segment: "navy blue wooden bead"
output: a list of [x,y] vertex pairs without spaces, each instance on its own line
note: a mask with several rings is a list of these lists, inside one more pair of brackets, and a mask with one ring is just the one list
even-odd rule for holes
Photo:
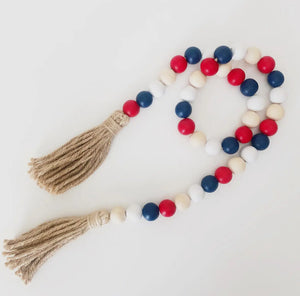
[[229,47],[225,46],[219,46],[214,52],[214,58],[218,60],[216,61],[220,64],[225,64],[229,62],[232,58],[232,51]]
[[268,148],[270,141],[268,136],[264,134],[260,133],[255,135],[254,135],[251,141],[252,146],[258,150],[266,150],[264,149]]
[[202,187],[205,192],[209,192],[210,193],[215,191],[218,187],[218,181],[216,177],[212,175],[207,175],[209,176],[206,176],[202,179],[201,184]]
[[150,203],[145,204],[142,210],[142,214],[145,219],[149,221],[153,221],[157,219],[159,215],[159,207],[154,203],[150,202]]
[[284,81],[284,74],[283,76],[282,72],[275,70],[268,74],[268,75],[267,79],[270,86],[274,88],[282,85]]
[[239,148],[239,144],[238,140],[234,137],[226,137],[228,138],[224,138],[221,145],[224,152],[228,154],[233,154],[237,152]]
[[201,60],[202,56],[202,54],[199,48],[195,47],[189,47],[185,52],[184,56],[188,63],[191,64],[196,64]]
[[180,102],[176,105],[175,110],[176,115],[181,118],[186,118],[190,115],[192,111],[192,107],[190,103],[187,101],[184,101]]
[[136,98],[136,101],[140,107],[145,108],[149,107],[152,104],[153,100],[153,95],[148,91],[142,91],[140,92],[139,92]]
[[259,87],[257,82],[256,81],[256,80],[250,78],[245,80],[244,80],[240,86],[240,90],[243,95],[248,97],[252,96],[257,92],[258,88]]

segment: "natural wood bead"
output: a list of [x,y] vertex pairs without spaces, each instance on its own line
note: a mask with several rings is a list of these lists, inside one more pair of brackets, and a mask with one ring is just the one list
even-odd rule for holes
[[272,104],[267,108],[266,113],[267,117],[271,119],[276,120],[276,121],[282,119],[284,115],[284,111],[283,107],[279,104]]
[[260,121],[259,115],[256,112],[252,111],[248,111],[243,115],[242,120],[243,124],[251,128],[253,128],[259,125]]
[[226,77],[232,69],[232,65],[230,61],[229,63],[225,64],[223,64],[219,65],[219,67],[218,71],[216,75],[219,77]]
[[232,172],[236,174],[240,173],[244,171],[246,167],[246,162],[240,157],[234,157],[228,160],[228,166]]
[[176,79],[176,74],[172,69],[168,68],[167,68],[163,70],[160,75],[160,81],[164,84],[168,86],[172,84]]
[[126,219],[126,212],[124,208],[120,207],[116,207],[112,209],[110,215],[110,220],[114,223],[118,224],[124,222]]
[[190,207],[191,200],[187,194],[182,194],[184,193],[176,195],[174,199],[176,207],[179,210],[184,210]]
[[260,60],[261,56],[261,53],[259,49],[255,47],[249,47],[247,50],[246,56],[245,57],[245,61],[250,64],[258,64],[256,63]]
[[190,138],[190,142],[192,146],[197,147],[204,146],[206,143],[206,137],[204,133],[200,131],[197,131],[193,133]]
[[201,71],[197,70],[192,73],[189,78],[189,81],[192,86],[196,88],[200,88],[204,86],[206,82],[206,77]]

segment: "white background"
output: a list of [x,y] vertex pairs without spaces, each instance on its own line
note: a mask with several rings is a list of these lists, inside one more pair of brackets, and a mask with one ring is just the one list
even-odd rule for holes
[[[277,62],[277,68],[284,72],[289,98],[285,104],[286,116],[279,124],[279,133],[272,137],[270,148],[260,154],[257,162],[248,166],[245,173],[185,212],[176,214],[173,218],[135,224],[109,225],[91,232],[64,247],[40,269],[30,285],[24,286],[20,279],[3,266],[4,257],[0,259],[0,295],[129,295],[203,295],[208,296],[289,295],[300,295],[300,250],[299,227],[300,222],[299,157],[299,52],[300,2],[293,0],[277,1],[248,0],[204,1],[155,0],[149,1],[1,1],[0,14],[0,82],[1,170],[0,240],[11,238],[47,220],[61,216],[86,214],[99,208],[110,208],[117,205],[126,206],[133,202],[159,201],[164,197],[172,197],[175,193],[185,192],[188,186],[226,162],[228,156],[209,157],[200,149],[193,149],[185,138],[176,131],[177,118],[174,113],[174,107],[178,101],[178,91],[186,84],[191,67],[161,99],[155,100],[151,108],[142,111],[117,137],[107,160],[87,181],[61,196],[53,196],[38,188],[27,172],[27,163],[31,156],[43,156],[79,133],[102,122],[114,110],[120,108],[125,100],[134,99],[137,92],[146,89],[148,85],[168,63],[172,56],[183,53],[186,48],[193,45],[208,53],[217,46],[238,41],[248,46],[258,46],[265,55],[273,55]],[[237,88],[232,87],[222,78],[212,77],[195,102],[192,117],[209,138],[222,138],[233,134],[246,107],[245,100]],[[252,67],[247,68],[247,76],[258,77],[263,95],[267,93],[265,77]]]

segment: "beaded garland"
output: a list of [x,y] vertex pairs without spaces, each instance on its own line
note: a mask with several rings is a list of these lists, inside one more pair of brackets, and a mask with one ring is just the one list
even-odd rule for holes
[[[200,63],[199,70],[193,72],[189,78],[189,85],[184,88],[180,95],[181,102],[176,105],[175,112],[180,119],[177,130],[182,134],[190,137],[191,143],[197,146],[205,144],[205,151],[212,156],[222,150],[229,155],[237,154],[241,145],[246,145],[240,150],[240,154],[229,159],[227,166],[219,166],[213,174],[204,176],[200,182],[190,186],[186,193],[177,194],[173,199],[164,199],[158,205],[154,202],[149,202],[144,205],[132,204],[126,209],[122,207],[115,207],[109,211],[99,210],[84,216],[59,218],[44,223],[12,240],[4,240],[4,253],[7,258],[6,265],[12,269],[17,269],[16,274],[22,278],[25,283],[30,282],[35,272],[55,251],[92,228],[104,225],[111,221],[115,223],[121,223],[126,220],[139,221],[143,216],[146,221],[155,221],[159,216],[172,217],[177,211],[183,211],[190,207],[192,201],[197,202],[207,194],[216,191],[218,187],[231,181],[234,174],[238,174],[244,171],[247,163],[253,163],[257,157],[258,152],[267,149],[270,144],[270,137],[277,133],[278,127],[277,121],[281,120],[285,114],[282,104],[286,98],[285,90],[281,87],[285,79],[281,71],[275,70],[275,60],[269,56],[262,57],[259,49],[252,47],[246,49],[239,46],[231,48],[223,45],[215,49],[213,57],[207,57],[202,60],[202,52],[196,47],[190,47],[185,51],[184,56],[178,55],[171,59],[170,67],[161,72],[160,79],[150,84],[149,91],[140,91],[134,100],[129,100],[124,103],[123,111],[116,111],[100,125],[72,139],[64,145],[46,156],[32,159],[30,172],[40,186],[52,193],[59,194],[82,182],[101,165],[108,153],[112,140],[119,130],[128,124],[129,118],[137,116],[142,108],[148,108],[153,103],[153,99],[163,95],[165,87],[171,85],[176,79],[176,75],[185,71],[189,63],[193,65]],[[225,137],[221,143],[214,140],[206,140],[205,134],[201,131],[195,131],[195,122],[189,117],[192,112],[191,102],[195,99],[197,90],[205,85],[206,77],[215,75],[227,77],[227,81],[233,86],[239,86],[241,92],[247,99],[248,110],[242,117],[242,125],[235,130],[234,136]],[[267,75],[267,81],[271,88],[269,96],[271,103],[266,109],[266,119],[261,121],[257,112],[262,110],[266,107],[260,96],[256,94],[259,88],[258,84],[253,78],[246,78],[245,72],[240,68],[231,68],[231,60],[243,60],[248,64],[255,65],[260,72]],[[259,127],[259,132],[253,131],[255,127]]]
[[[220,184],[226,184],[230,182],[234,174],[238,174],[245,170],[246,164],[255,161],[258,151],[267,149],[270,143],[269,137],[274,135],[278,129],[277,121],[283,117],[284,111],[281,104],[286,98],[285,91],[281,86],[284,82],[284,75],[279,71],[275,70],[275,60],[269,56],[262,56],[258,48],[252,47],[245,49],[241,47],[230,48],[224,45],[217,48],[214,52],[214,57],[208,57],[202,60],[202,52],[196,47],[190,47],[185,51],[184,56],[178,55],[171,59],[170,68],[161,71],[160,80],[150,84],[150,91],[143,91],[138,94],[135,101],[131,99],[123,104],[123,112],[131,117],[136,116],[141,108],[147,108],[153,103],[153,97],[159,97],[163,95],[165,87],[171,85],[176,79],[176,75],[185,71],[189,64],[193,65],[200,62],[200,70],[194,71],[189,78],[190,85],[184,88],[180,95],[182,100],[175,106],[175,114],[181,119],[178,124],[178,131],[183,135],[189,135],[191,143],[198,146],[205,145],[205,151],[210,155],[215,155],[221,150],[230,155],[238,152],[241,144],[251,144],[242,148],[239,156],[232,157],[228,162],[227,166],[222,166],[216,169],[213,175],[208,175],[202,178],[200,184],[194,184],[189,187],[188,193],[175,196],[174,201],[167,199],[162,200],[158,205],[152,202],[147,203],[142,207],[132,204],[126,211],[125,209],[122,218],[112,210],[111,215],[113,221],[121,222],[126,215],[129,220],[137,220],[142,216],[148,221],[155,221],[161,215],[165,217],[170,217],[174,215],[177,209],[183,210],[189,207],[192,199],[195,203],[203,198],[205,193],[211,193],[217,190]],[[239,86],[241,92],[247,99],[247,105],[248,111],[243,115],[242,120],[243,125],[237,128],[234,135],[224,138],[221,143],[215,140],[207,141],[204,133],[200,131],[195,131],[195,122],[189,118],[192,112],[192,102],[196,96],[196,90],[204,86],[206,81],[206,77],[214,75],[226,77],[229,84],[233,86]],[[259,88],[257,81],[252,78],[246,78],[245,72],[240,68],[231,68],[230,60],[244,60],[249,64],[256,65],[260,72],[267,75],[267,82],[272,88],[269,95],[271,103],[266,111],[266,119],[260,122],[260,118],[257,112],[264,109],[265,105],[261,97],[256,94]],[[260,132],[254,135],[251,129],[258,127]]]

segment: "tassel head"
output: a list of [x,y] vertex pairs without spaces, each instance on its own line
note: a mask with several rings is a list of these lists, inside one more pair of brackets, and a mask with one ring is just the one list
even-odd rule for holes
[[102,164],[109,152],[112,140],[117,133],[125,126],[129,123],[129,117],[121,111],[116,111],[100,125],[81,134],[72,139],[64,145],[48,155],[40,158],[33,158],[29,164],[30,168],[29,172],[32,177],[36,180],[38,185],[53,194],[60,194],[81,183],[87,178]]
[[24,234],[13,240],[4,240],[4,247],[5,251],[3,253],[7,260],[5,264],[9,268],[15,270],[16,268],[16,273],[26,284],[30,282],[35,273],[41,265],[59,249],[66,244],[88,231],[89,229],[101,226],[108,223],[110,219],[109,211],[101,210],[82,217],[69,217],[56,219],[45,223]]

